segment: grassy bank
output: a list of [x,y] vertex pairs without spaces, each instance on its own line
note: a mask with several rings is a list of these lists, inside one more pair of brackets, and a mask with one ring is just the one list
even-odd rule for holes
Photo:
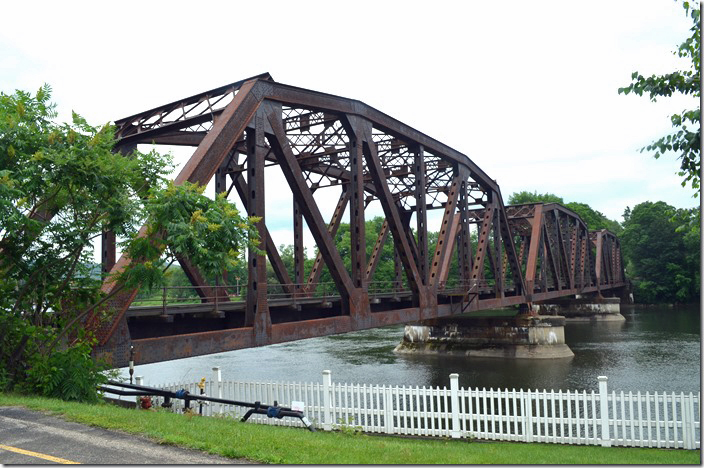
[[73,403],[43,398],[0,394],[0,406],[15,405],[62,415],[65,419],[94,426],[148,436],[162,443],[182,446],[232,458],[246,458],[257,462],[299,464],[586,464],[700,464],[700,451],[628,448],[611,448],[542,444],[469,442],[465,440],[409,439],[354,434],[322,432],[312,433],[303,429],[283,428],[243,423],[227,418],[208,418],[175,414],[159,411],[141,411],[121,408],[106,404],[92,405]]

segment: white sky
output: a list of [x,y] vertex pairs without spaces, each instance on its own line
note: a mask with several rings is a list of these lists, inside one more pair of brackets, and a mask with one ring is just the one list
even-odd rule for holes
[[[662,200],[679,208],[699,205],[691,190],[680,187],[679,162],[673,155],[656,160],[638,149],[670,131],[669,114],[699,105],[696,100],[677,97],[651,103],[647,97],[618,95],[617,89],[629,83],[631,72],[663,73],[687,66],[671,53],[689,34],[690,22],[676,1],[470,1],[336,2],[320,1],[138,2],[39,2],[27,0],[3,3],[0,36],[0,90],[8,94],[17,88],[34,91],[44,82],[51,84],[63,121],[75,110],[95,125],[267,71],[279,82],[361,100],[469,156],[499,184],[505,201],[516,190],[556,193],[568,201],[584,202],[619,222],[625,208],[647,200]],[[277,243],[290,243],[290,203],[276,203],[276,194],[267,194],[267,218]],[[173,153],[183,160],[183,151]]]

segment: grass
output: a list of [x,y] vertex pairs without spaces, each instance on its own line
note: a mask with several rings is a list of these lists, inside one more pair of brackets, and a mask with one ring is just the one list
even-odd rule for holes
[[147,436],[160,443],[181,446],[231,458],[245,458],[256,462],[298,464],[591,464],[700,464],[701,456],[700,451],[580,446],[497,442],[472,442],[465,440],[433,439],[414,439],[335,432],[311,432],[301,429],[268,426],[244,423],[228,418],[190,416],[159,411],[147,411],[127,409],[107,404],[88,405],[44,398],[0,393],[0,406],[21,406],[60,415],[70,421]]

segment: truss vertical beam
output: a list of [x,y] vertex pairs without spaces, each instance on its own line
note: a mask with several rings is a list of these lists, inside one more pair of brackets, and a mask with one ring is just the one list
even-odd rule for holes
[[416,207],[416,223],[418,254],[418,259],[417,259],[419,271],[423,284],[428,284],[428,250],[427,227],[426,188],[426,170],[424,154],[424,149],[422,145],[418,145],[415,149],[414,154],[414,166],[415,188],[414,194]]
[[302,292],[304,286],[305,266],[305,257],[303,241],[303,217],[301,209],[298,204],[294,199],[293,204],[293,223],[294,245],[294,275],[295,291],[297,294]]
[[[265,141],[265,116],[261,108],[256,111],[254,129],[247,129],[247,147],[248,151],[247,164],[248,199],[249,215],[261,218],[255,225],[260,239],[265,239],[268,233],[265,222],[265,179],[264,174],[266,157],[268,152]],[[250,249],[249,256],[249,275],[245,325],[253,325],[254,341],[258,344],[264,344],[268,342],[271,335],[271,320],[267,297],[267,279],[265,255]]]
[[468,197],[467,182],[466,177],[461,183],[458,206],[459,218],[458,249],[457,248],[459,272],[462,283],[466,285],[471,277],[472,261],[471,239],[470,235],[468,213]]
[[578,287],[577,282],[577,270],[576,272],[577,264],[578,238],[579,224],[578,220],[574,218],[574,223],[570,237],[570,273],[572,280],[572,287]]
[[584,234],[580,226],[577,227],[580,231],[578,236],[579,252],[579,264],[578,262],[579,278],[578,289],[583,290],[587,285],[585,281],[586,259],[588,240]]
[[[247,206],[249,216],[262,218],[256,224],[260,239],[265,239],[266,235],[265,216],[265,181],[264,172],[266,155],[268,150],[265,144],[265,117],[261,109],[256,112],[254,128],[248,128],[246,134],[247,156]],[[250,247],[248,258],[249,267],[247,299],[245,319],[245,326],[254,326],[255,342],[265,343],[270,334],[271,324],[267,299],[267,284],[265,256]]]
[[601,279],[603,242],[603,238],[602,231],[598,231],[596,238],[596,246],[595,267],[595,271],[597,292],[600,298],[601,296]]
[[348,191],[350,198],[350,236],[351,270],[352,282],[356,288],[367,289],[366,266],[367,266],[366,251],[364,204],[364,159],[362,143],[363,134],[362,123],[356,118],[348,119],[351,127],[348,133],[349,140],[348,147],[351,178]]
[[102,271],[104,275],[110,272],[116,262],[116,237],[114,231],[103,230],[101,235],[102,251],[101,263],[102,265]]
[[[112,270],[116,263],[116,237],[113,231],[103,230],[101,234],[101,262],[103,278]],[[30,218],[42,220],[47,222],[52,219],[55,213],[54,207],[45,205],[46,209],[34,212]],[[126,156],[137,148],[137,144],[125,144],[116,147],[113,151],[118,152],[124,156]]]
[[497,202],[497,208],[494,215],[493,238],[493,250],[492,254],[494,270],[494,279],[495,283],[494,287],[495,293],[495,297],[499,298],[503,298],[505,293],[503,279],[504,275],[502,257],[503,257],[502,248],[501,224],[500,207]]

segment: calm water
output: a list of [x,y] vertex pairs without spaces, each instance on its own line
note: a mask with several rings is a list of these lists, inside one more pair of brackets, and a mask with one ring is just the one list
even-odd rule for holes
[[638,309],[623,306],[621,311],[627,322],[611,323],[568,323],[565,328],[566,341],[576,356],[569,359],[533,361],[471,358],[451,356],[419,356],[397,355],[391,352],[403,337],[403,326],[394,326],[351,333],[147,365],[137,365],[135,375],[144,376],[146,385],[198,380],[202,377],[211,378],[213,366],[220,366],[224,380],[263,381],[322,381],[321,370],[330,369],[335,382],[429,386],[449,386],[449,373],[459,373],[461,386],[536,389],[590,390],[597,388],[596,376],[603,375],[609,376],[609,388],[614,390],[700,392],[701,359],[700,311],[698,307],[684,309],[662,308]]

